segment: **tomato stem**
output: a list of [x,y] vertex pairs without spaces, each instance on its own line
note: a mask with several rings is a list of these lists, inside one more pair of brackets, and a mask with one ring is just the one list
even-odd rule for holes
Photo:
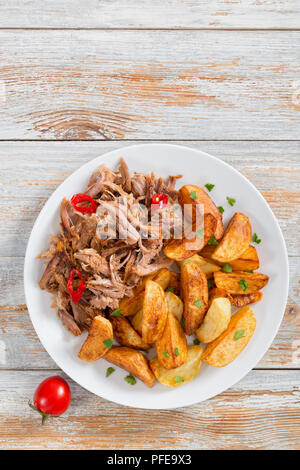
[[50,415],[51,414],[44,413],[36,408],[29,400],[28,404],[33,410],[38,412],[42,417],[42,425],[44,425],[47,419]]

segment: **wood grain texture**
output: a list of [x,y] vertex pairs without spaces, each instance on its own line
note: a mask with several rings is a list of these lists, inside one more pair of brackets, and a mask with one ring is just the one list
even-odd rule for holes
[[40,417],[29,408],[27,404],[40,380],[50,375],[49,371],[0,371],[0,448],[46,449],[223,449],[300,449],[300,416],[299,401],[300,371],[294,371],[292,384],[290,371],[253,371],[231,389],[212,399],[196,405],[175,410],[150,410],[134,409],[110,403],[89,393],[68,379],[73,397],[71,407],[62,418],[50,420],[42,427],[40,423]]
[[300,31],[170,31],[155,30],[136,31],[0,30],[0,50],[1,58],[0,79],[5,90],[0,115],[0,139],[102,140],[119,139],[202,139],[259,140],[264,139],[284,140],[299,139],[299,90],[298,86]]
[[211,0],[207,1],[191,0],[153,0],[149,1],[145,0],[92,0],[72,0],[72,4],[65,0],[47,0],[42,3],[37,0],[11,0],[0,3],[0,27],[5,28],[11,27],[18,28],[139,28],[247,28],[300,28],[300,6],[298,0]]

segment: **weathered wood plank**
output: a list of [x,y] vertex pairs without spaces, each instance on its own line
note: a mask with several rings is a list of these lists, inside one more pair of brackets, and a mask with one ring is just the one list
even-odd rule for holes
[[[70,173],[89,160],[103,153],[135,142],[13,142],[0,142],[0,156],[2,172],[0,174],[0,256],[23,256],[28,238],[34,221],[45,201],[54,190]],[[232,165],[250,179],[263,194],[278,218],[287,243],[289,255],[296,256],[300,253],[300,240],[297,235],[298,231],[300,207],[299,179],[300,175],[300,142],[187,142],[189,146],[207,151]]]
[[299,69],[300,31],[178,31],[146,30],[142,31],[64,30],[0,30],[1,56],[0,78],[3,91],[0,119],[0,139],[102,140],[107,139],[211,139],[250,140],[263,139],[286,140],[299,138],[298,114],[299,110],[299,88],[296,79]]
[[178,0],[153,0],[149,2],[145,0],[103,0],[99,1],[95,0],[72,0],[71,6],[68,1],[48,0],[41,3],[36,0],[12,0],[0,4],[0,27],[38,28],[237,28],[300,28],[300,9],[298,0],[265,0],[257,2],[256,0],[231,1],[227,0],[211,0],[207,2],[193,0],[184,1]]
[[[23,258],[0,258],[0,283],[1,287],[0,296],[0,369],[18,369],[45,368],[56,369],[57,367],[44,350],[35,333],[31,324],[26,308],[23,290]],[[300,258],[290,258],[290,292],[284,319],[279,332],[271,347],[257,367],[264,368],[300,368],[300,354],[296,353],[299,348],[300,322],[300,310],[299,306],[300,292]],[[55,315],[55,309],[52,314]]]
[[253,371],[233,388],[210,400],[200,404],[175,410],[150,410],[134,409],[114,404],[97,397],[84,390],[69,379],[73,399],[70,408],[62,418],[50,419],[43,428],[40,423],[40,417],[28,407],[27,402],[32,396],[35,388],[43,378],[50,376],[51,372],[31,371],[21,372],[4,371],[0,373],[0,448],[45,449],[188,449],[300,449],[300,416],[299,401],[300,371]]

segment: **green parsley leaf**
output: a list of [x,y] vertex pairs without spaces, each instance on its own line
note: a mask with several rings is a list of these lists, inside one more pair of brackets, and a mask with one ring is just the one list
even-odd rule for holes
[[116,370],[112,367],[108,367],[110,368],[107,368],[106,375],[106,377],[108,377]]
[[136,380],[134,376],[131,374],[128,375],[123,379],[131,385],[135,385],[136,384]]
[[174,293],[174,288],[170,286],[168,288],[167,286],[166,292],[170,292]]
[[196,191],[192,191],[190,194],[190,198],[195,200],[196,198],[197,200],[197,196]]
[[227,200],[230,205],[233,206],[235,204],[236,200],[236,199],[228,197],[226,197]]
[[209,239],[208,244],[209,245],[218,245],[219,242],[217,241],[214,235],[211,235],[213,236]]
[[183,316],[181,319],[181,325],[184,330],[185,327],[185,319]]
[[200,298],[198,301],[197,299],[194,303],[195,306],[199,308],[200,308],[204,305],[203,304],[201,300]]
[[205,186],[210,193],[215,186],[216,185],[212,184],[207,183],[209,184],[205,184]]
[[179,376],[177,376],[174,378],[174,382],[177,383],[179,383],[183,381],[184,380],[183,377]]
[[199,342],[198,338],[195,338],[193,342],[194,345],[200,345],[200,340]]
[[239,330],[235,332],[234,339],[237,340],[243,337],[244,337],[245,330],[243,329],[241,330]]
[[229,263],[225,263],[222,268],[222,271],[226,273],[231,273],[232,271],[232,267]]
[[225,213],[224,212],[224,208],[221,206],[219,206],[217,207],[221,214]]
[[259,239],[256,233],[254,233],[252,239],[252,241],[258,244],[261,243],[261,239]]
[[179,357],[179,351],[177,347],[174,349],[174,352],[177,357],[178,355]]
[[119,308],[116,309],[110,314],[111,316],[122,317],[121,309]]
[[251,273],[255,273],[254,272],[253,270],[245,270],[245,272]]
[[204,230],[203,228],[199,230],[196,232],[196,235],[198,239],[202,239],[203,237]]
[[166,351],[164,351],[163,354],[166,358],[170,357],[169,353]]
[[106,347],[106,348],[110,349],[112,347],[113,341],[112,339],[106,339],[108,340],[104,340],[103,343]]
[[212,288],[214,285],[214,281],[212,279],[208,279],[207,281],[208,287],[208,289]]
[[241,287],[243,291],[247,291],[246,290],[248,287],[248,283],[245,281],[247,280],[241,279],[238,283]]

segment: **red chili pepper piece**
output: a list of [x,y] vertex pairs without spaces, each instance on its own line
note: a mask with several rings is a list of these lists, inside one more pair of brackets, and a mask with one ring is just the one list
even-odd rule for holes
[[153,196],[151,202],[152,206],[154,206],[154,209],[160,209],[166,207],[168,203],[168,195],[163,193],[160,193]]
[[[97,209],[97,205],[93,198],[90,196],[86,194],[78,193],[71,198],[71,203],[76,210],[82,213],[95,213]],[[86,203],[87,201],[91,204],[87,206],[78,206],[78,204],[82,203]]]
[[[82,275],[78,269],[72,268],[69,275],[67,287],[71,297],[72,301],[76,304],[79,302],[85,289],[85,283],[83,278]],[[75,290],[73,290],[73,282],[75,277],[79,277],[81,280],[79,287]]]

